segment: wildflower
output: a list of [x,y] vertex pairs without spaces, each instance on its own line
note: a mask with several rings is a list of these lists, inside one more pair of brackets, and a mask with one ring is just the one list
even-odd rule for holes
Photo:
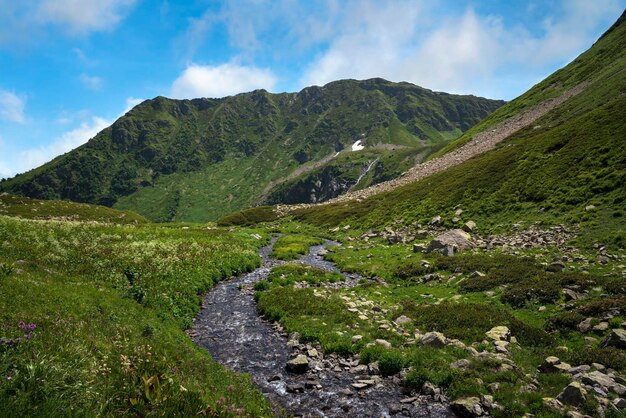
[[18,327],[23,330],[26,326],[25,322],[24,321],[20,321],[18,324]]
[[24,338],[28,340],[32,338],[32,335],[30,334],[26,334],[25,333]]

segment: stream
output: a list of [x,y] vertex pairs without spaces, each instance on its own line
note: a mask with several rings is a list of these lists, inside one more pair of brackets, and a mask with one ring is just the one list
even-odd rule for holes
[[[276,415],[282,415],[284,410],[289,415],[307,417],[443,417],[454,416],[447,406],[426,397],[404,392],[398,377],[370,376],[366,370],[355,371],[356,364],[336,356],[319,353],[319,357],[311,359],[310,370],[303,374],[295,374],[286,370],[286,363],[300,352],[288,344],[288,337],[274,324],[260,317],[257,312],[252,287],[255,282],[266,279],[272,268],[285,262],[269,258],[269,254],[276,238],[269,245],[260,249],[263,265],[252,272],[218,284],[204,297],[202,309],[198,315],[190,334],[195,342],[208,350],[216,361],[236,371],[249,374],[255,384],[272,403]],[[361,277],[340,272],[333,263],[323,260],[326,246],[339,245],[331,240],[321,245],[310,247],[309,253],[301,257],[299,262],[330,271],[339,272],[346,277],[345,286],[355,285]],[[371,382],[368,387],[358,390],[351,385],[359,380]]]

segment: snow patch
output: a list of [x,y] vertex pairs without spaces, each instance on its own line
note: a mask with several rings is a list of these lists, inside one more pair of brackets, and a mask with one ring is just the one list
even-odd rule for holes
[[362,144],[362,140],[358,140],[352,145],[351,150],[354,151],[359,151],[364,149],[366,147]]

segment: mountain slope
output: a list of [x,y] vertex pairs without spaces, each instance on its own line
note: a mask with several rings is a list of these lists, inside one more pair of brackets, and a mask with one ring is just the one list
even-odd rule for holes
[[523,95],[496,111],[468,133],[447,147],[448,152],[465,144],[476,134],[493,129],[496,125],[547,99],[557,97],[577,86],[583,86],[580,93],[568,99],[525,128],[511,135],[493,150],[416,182],[374,195],[361,201],[340,202],[296,210],[297,217],[317,224],[332,225],[344,222],[369,227],[379,227],[397,220],[426,222],[436,214],[451,219],[457,207],[463,208],[463,219],[476,219],[483,230],[497,229],[500,224],[521,220],[530,221],[583,223],[587,238],[602,238],[606,244],[625,246],[623,206],[626,198],[626,25],[624,16],[586,52]]
[[[371,176],[362,181],[361,187],[397,174],[413,163],[414,159],[427,155],[467,130],[504,103],[471,96],[458,96],[434,92],[406,83],[392,83],[378,78],[364,81],[346,80],[331,83],[323,87],[309,87],[298,93],[271,94],[261,90],[222,99],[173,100],[159,97],[140,104],[83,146],[41,167],[0,184],[0,190],[35,198],[61,199],[100,204],[137,212],[155,221],[186,220],[200,221],[212,219],[262,200],[270,193],[272,185],[285,185],[294,171],[320,160],[333,162],[336,156],[349,161],[354,157],[358,161],[342,166],[337,174],[361,170],[372,162],[350,149],[359,139],[371,157],[385,163],[378,171],[385,175]],[[315,202],[336,195],[355,185],[347,181],[347,187],[313,197]]]

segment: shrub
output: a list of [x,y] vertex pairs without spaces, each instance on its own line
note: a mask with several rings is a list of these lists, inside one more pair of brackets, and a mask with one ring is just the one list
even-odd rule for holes
[[0,263],[0,278],[10,277],[9,276],[14,273],[15,269],[15,264],[11,263]]
[[521,307],[528,301],[535,300],[542,303],[552,303],[558,299],[560,295],[560,286],[552,280],[528,279],[516,283],[510,284],[503,292],[501,298],[502,302],[507,303],[514,307]]
[[577,312],[562,312],[558,314],[549,318],[545,323],[544,328],[549,331],[555,331],[568,332],[572,330],[576,330],[578,325],[585,317],[581,314]]
[[404,357],[401,352],[394,350],[384,350],[379,359],[379,367],[380,371],[383,376],[390,376],[395,374],[399,372],[403,367],[405,363]]
[[582,350],[573,350],[569,352],[569,357],[567,361],[573,365],[591,364],[593,362],[602,364],[607,367],[612,368],[618,371],[622,371],[626,370],[626,353],[622,350],[611,347],[605,348],[593,348]]

